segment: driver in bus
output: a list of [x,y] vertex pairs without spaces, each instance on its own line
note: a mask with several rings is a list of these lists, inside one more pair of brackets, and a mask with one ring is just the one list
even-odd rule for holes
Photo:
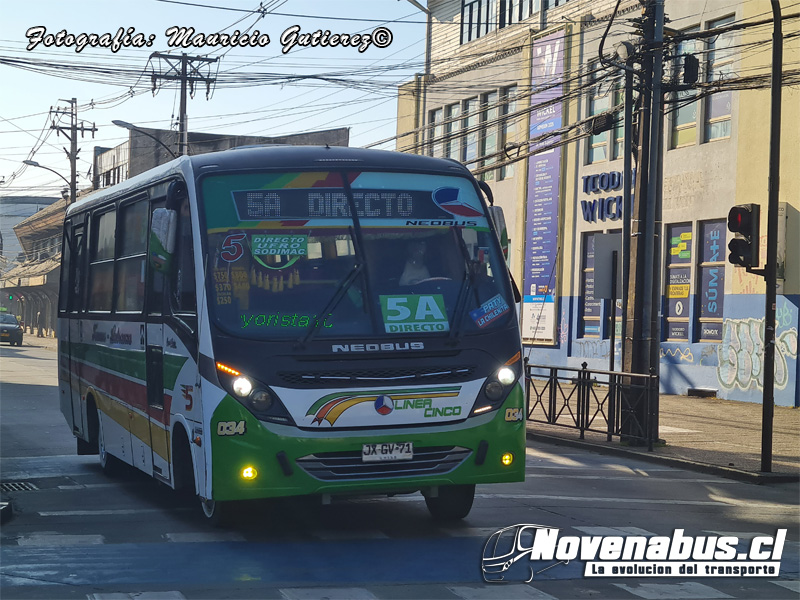
[[427,248],[425,241],[413,241],[408,243],[407,248],[407,257],[404,268],[399,280],[399,285],[404,286],[414,285],[431,277],[429,270],[425,264],[425,260]]

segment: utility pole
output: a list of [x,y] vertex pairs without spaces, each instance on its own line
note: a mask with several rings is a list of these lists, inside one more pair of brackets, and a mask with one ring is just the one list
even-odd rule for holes
[[[658,373],[660,358],[660,233],[659,229],[661,220],[659,201],[662,152],[662,123],[663,101],[661,82],[663,74],[663,54],[664,0],[647,0],[641,23],[644,51],[641,63],[638,156],[631,229],[630,260],[634,267],[633,276],[629,278],[627,291],[628,301],[625,330],[629,343],[623,343],[623,371],[645,374]],[[645,436],[648,417],[645,403],[641,401],[626,408],[628,414],[623,416],[623,434],[639,437]],[[655,382],[656,389],[650,391],[657,402],[658,388]]]
[[[64,149],[70,162],[70,178],[69,183],[70,187],[69,204],[75,203],[77,195],[77,159],[79,151],[77,144],[77,135],[79,130],[82,138],[86,131],[92,132],[92,138],[97,130],[94,123],[89,128],[84,122],[78,124],[77,107],[77,99],[73,98],[69,100],[59,99],[70,104],[69,110],[58,108],[50,110],[51,115],[56,115],[58,118],[58,123],[54,117],[51,122],[51,129],[57,130],[57,135],[63,133],[70,141],[70,150]],[[69,126],[61,125],[60,118],[66,115],[69,115]]]
[[201,67],[207,67],[212,63],[217,62],[219,58],[213,58],[197,56],[188,56],[185,52],[179,56],[156,52],[150,55],[150,59],[157,58],[166,62],[166,69],[162,72],[152,72],[153,90],[155,92],[157,79],[180,81],[179,147],[179,155],[188,155],[188,127],[187,104],[187,87],[193,97],[195,83],[202,82],[206,84],[207,98],[210,94],[211,86],[217,79],[210,77],[210,68],[208,74],[201,73]]

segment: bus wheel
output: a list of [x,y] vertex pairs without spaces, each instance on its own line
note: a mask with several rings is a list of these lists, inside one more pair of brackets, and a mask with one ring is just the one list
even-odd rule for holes
[[425,500],[428,509],[433,518],[440,521],[456,520],[465,518],[469,513],[473,504],[475,491],[475,484],[469,484],[467,485],[460,485],[440,486],[438,492],[438,496],[434,497],[426,495]]
[[203,499],[201,496],[200,503],[202,513],[208,523],[216,527],[221,527],[226,525],[230,522],[232,513],[231,506],[231,502],[223,501],[216,501],[212,499]]
[[98,450],[100,465],[104,473],[108,476],[112,477],[116,475],[120,472],[122,464],[118,458],[107,452],[104,436],[103,422],[99,409],[98,411]]

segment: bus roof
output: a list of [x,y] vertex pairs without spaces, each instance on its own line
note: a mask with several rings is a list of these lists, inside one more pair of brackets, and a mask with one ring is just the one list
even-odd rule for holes
[[212,168],[224,171],[283,168],[287,170],[334,169],[405,171],[418,171],[443,174],[469,176],[469,170],[454,160],[390,151],[334,146],[308,146],[266,145],[262,146],[249,146],[190,156],[181,156],[172,161],[156,167],[111,187],[96,192],[69,207],[68,214],[88,209],[134,190],[157,182],[175,174],[182,174],[186,179],[190,179]]

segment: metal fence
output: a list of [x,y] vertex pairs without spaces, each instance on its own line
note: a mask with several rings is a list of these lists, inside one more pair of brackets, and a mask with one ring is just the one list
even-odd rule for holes
[[646,443],[650,451],[657,436],[658,396],[658,376],[619,372],[588,370],[585,361],[582,369],[529,364],[525,364],[527,416],[529,421],[538,422],[578,429],[582,440],[586,430],[606,434],[608,442],[616,435],[624,440],[641,444]]

